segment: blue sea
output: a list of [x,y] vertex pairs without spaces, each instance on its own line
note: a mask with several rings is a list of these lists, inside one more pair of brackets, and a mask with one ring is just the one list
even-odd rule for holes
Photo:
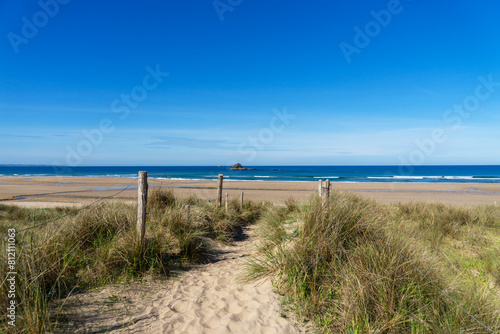
[[148,172],[148,178],[182,180],[215,180],[220,173],[224,174],[225,181],[313,181],[329,179],[333,182],[409,182],[432,183],[500,183],[500,165],[488,166],[483,165],[477,166],[468,165],[438,166],[246,166],[257,170],[235,171],[230,171],[224,166],[98,166],[92,167],[88,166],[72,167],[1,165],[0,170],[0,176],[79,176],[135,178],[139,170],[144,170]]

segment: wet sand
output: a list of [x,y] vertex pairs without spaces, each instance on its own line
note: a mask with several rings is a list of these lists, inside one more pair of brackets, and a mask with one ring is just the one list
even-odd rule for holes
[[[120,200],[136,201],[137,195],[137,180],[124,178],[74,177],[0,177],[0,203],[28,206],[83,205],[104,197],[111,197]],[[444,183],[341,183],[333,182],[332,190],[352,191],[385,204],[389,203],[415,201],[452,203],[460,205],[475,204],[500,204],[500,184]],[[225,180],[223,194],[228,193],[229,198],[239,198],[243,191],[245,199],[283,203],[287,198],[292,197],[298,200],[306,200],[318,192],[318,182],[280,182],[256,181],[252,182],[230,181]],[[167,187],[172,189],[177,196],[184,196],[195,195],[205,199],[215,199],[217,181],[179,180],[162,180],[148,179],[149,187]]]

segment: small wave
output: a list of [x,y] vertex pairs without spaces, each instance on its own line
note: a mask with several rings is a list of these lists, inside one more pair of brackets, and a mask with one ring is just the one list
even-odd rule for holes
[[384,179],[417,180],[427,180],[425,179],[434,180],[475,180],[473,179],[480,180],[500,180],[500,177],[486,176],[445,176],[447,175],[441,176],[412,176],[397,175],[393,176],[370,176],[366,179]]
[[424,179],[424,176],[393,176],[394,179]]
[[315,176],[312,178],[323,179],[337,179],[341,177],[337,176]]
[[474,176],[471,178],[475,179],[492,180],[500,180],[500,177],[498,176]]
[[[100,178],[136,178],[137,176],[137,174],[112,174],[94,175],[87,175],[81,174],[83,175],[72,175],[70,176],[77,177],[81,177]],[[57,175],[60,176],[65,176],[66,178],[66,175],[62,174],[64,175]]]
[[429,179],[433,179],[440,180],[438,179],[449,180],[469,180],[475,178],[472,176],[414,176],[400,175],[397,175],[393,176],[376,176],[366,177],[369,179],[413,179],[418,180]]
[[454,180],[472,180],[476,179],[481,180],[498,180],[500,179],[499,177],[481,176],[426,176],[423,178],[430,179],[435,179]]
[[471,176],[444,176],[441,178],[449,180],[458,180],[465,179],[463,180],[473,179],[473,177]]

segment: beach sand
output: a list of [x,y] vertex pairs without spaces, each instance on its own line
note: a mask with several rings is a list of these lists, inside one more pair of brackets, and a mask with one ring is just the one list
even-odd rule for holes
[[[0,204],[13,204],[31,207],[43,207],[61,205],[80,205],[92,202],[100,198],[111,196],[115,199],[133,201],[137,199],[137,181],[133,179],[119,178],[73,177],[0,177]],[[500,184],[444,183],[341,183],[335,182],[331,184],[333,190],[350,191],[374,199],[382,204],[415,201],[452,203],[460,205],[479,204],[500,204]],[[239,197],[244,191],[244,198],[259,201],[268,201],[276,203],[283,203],[287,198],[292,197],[298,200],[306,200],[318,192],[318,182],[262,182],[256,181],[252,182],[230,181],[225,180],[223,194],[227,193],[230,199]],[[201,198],[213,200],[216,196],[217,181],[177,180],[160,180],[148,179],[150,189],[159,186],[172,188],[176,196],[196,195]]]

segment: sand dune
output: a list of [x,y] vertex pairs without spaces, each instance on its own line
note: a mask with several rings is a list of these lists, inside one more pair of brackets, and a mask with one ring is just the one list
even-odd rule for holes
[[[200,265],[189,271],[181,274],[174,282],[168,281],[163,284],[152,287],[134,284],[124,290],[114,291],[110,288],[101,292],[82,296],[73,296],[66,304],[70,305],[69,312],[73,314],[72,322],[76,333],[103,331],[110,333],[202,333],[249,333],[258,334],[305,333],[305,328],[299,326],[289,316],[285,317],[280,305],[280,297],[274,293],[270,282],[266,280],[247,284],[241,283],[239,279],[246,256],[252,253],[256,238],[254,235],[255,225],[245,229],[248,239],[237,242],[232,246],[223,246],[215,260],[208,264]],[[115,293],[125,297],[127,308],[121,307],[118,302],[115,308],[108,309],[101,307],[107,298]]]
[[[252,254],[255,241],[253,226],[246,229],[249,238],[221,248],[217,257],[210,263],[196,266],[172,280],[139,282],[128,285],[111,286],[71,297],[63,302],[68,308],[64,311],[69,333],[103,332],[116,333],[303,333],[305,329],[297,325],[293,318],[282,317],[279,295],[275,294],[269,281],[241,284],[238,280],[246,255]],[[121,187],[134,184],[134,180],[115,178],[87,178],[69,177],[63,178],[35,177],[28,179],[16,177],[1,177],[0,182],[0,203],[36,207],[47,207],[61,204],[82,206],[97,199],[115,194]],[[466,184],[334,183],[333,188],[355,192],[385,203],[416,200],[448,202],[462,205],[479,203],[500,204],[500,184]],[[291,195],[299,200],[308,198],[317,192],[317,182],[226,182],[223,190],[229,193],[230,198],[237,197],[244,190],[246,199],[267,200],[279,203]],[[177,196],[196,194],[202,198],[211,199],[215,197],[215,181],[159,181],[151,180],[150,186],[171,186]],[[113,200],[135,201],[137,194],[136,188],[125,191]],[[22,199],[12,200],[21,195]]]

